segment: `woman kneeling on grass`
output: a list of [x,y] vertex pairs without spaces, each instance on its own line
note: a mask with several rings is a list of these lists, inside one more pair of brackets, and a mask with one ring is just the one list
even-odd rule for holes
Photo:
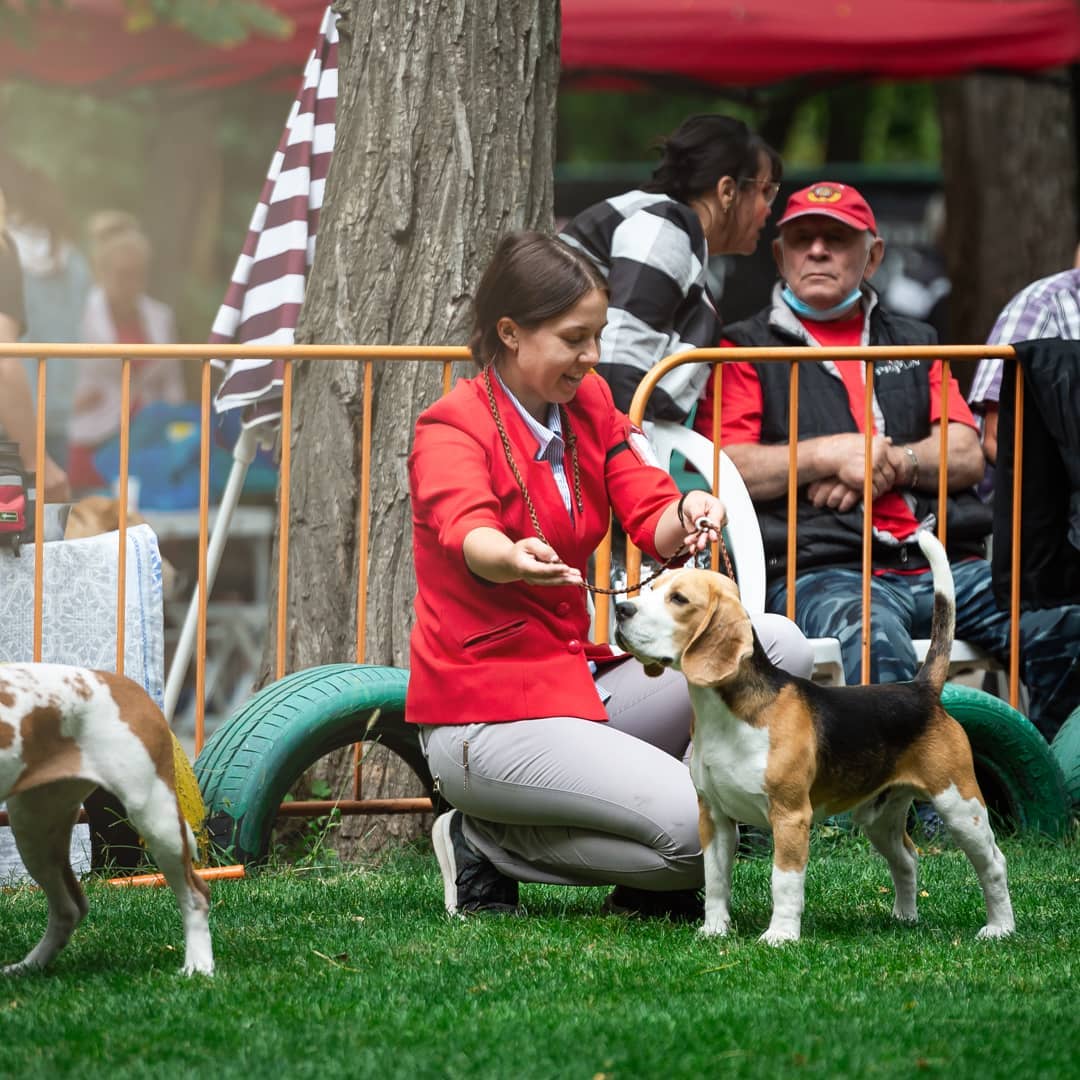
[[[726,515],[722,502],[703,490],[681,495],[667,473],[642,459],[642,436],[614,406],[607,384],[592,373],[608,308],[604,279],[591,263],[555,237],[525,231],[504,237],[476,292],[471,351],[481,371],[420,415],[410,465],[417,592],[407,705],[439,792],[455,809],[438,817],[432,833],[448,912],[515,912],[520,881],[575,885],[614,885],[605,910],[698,918],[703,872],[696,797],[687,766],[691,712],[685,678],[673,670],[649,679],[638,663],[587,640],[590,622],[583,585],[587,560],[605,536],[612,510],[627,533],[648,555],[663,561],[684,547],[696,553],[717,537]],[[809,674],[813,655],[797,627],[779,615],[760,615],[753,624],[772,660],[797,674]]]

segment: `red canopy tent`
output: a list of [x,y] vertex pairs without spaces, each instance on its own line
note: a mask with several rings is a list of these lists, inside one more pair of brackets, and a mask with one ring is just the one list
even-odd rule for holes
[[[563,0],[562,62],[565,78],[576,79],[599,75],[677,79],[718,87],[759,85],[810,74],[873,74],[884,78],[940,77],[980,68],[1034,71],[1080,60],[1080,8],[1075,0],[748,0]],[[18,78],[111,92],[153,83],[192,87],[216,87],[268,78],[294,85],[326,8],[326,0],[266,0],[293,22],[293,32],[283,41],[258,36],[232,48],[215,48],[169,26],[132,34],[125,29],[121,0],[69,0],[62,10],[46,6],[34,18],[30,42],[0,41],[0,78]]]

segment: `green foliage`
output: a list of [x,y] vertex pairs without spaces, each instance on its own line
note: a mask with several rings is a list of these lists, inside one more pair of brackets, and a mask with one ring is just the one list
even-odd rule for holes
[[[275,841],[272,857],[273,866],[288,872],[307,871],[315,870],[325,871],[340,867],[339,853],[331,844],[333,836],[341,827],[341,812],[335,807],[328,814],[305,820],[303,829],[288,832],[287,839]],[[312,797],[322,799],[330,796],[316,792],[317,784],[312,784]]]
[[[273,867],[289,872],[304,871],[326,871],[340,866],[339,854],[331,844],[334,834],[341,828],[342,814],[335,806],[329,813],[314,818],[292,819],[274,831],[271,840],[270,862]],[[306,782],[307,790],[305,797],[317,800],[330,800],[336,798],[326,779],[316,777]],[[227,851],[220,854],[221,861],[234,861]],[[295,802],[295,795],[291,792],[284,797],[285,802]]]
[[812,168],[827,162],[830,138],[840,133],[848,135],[841,142],[858,148],[842,160],[885,165],[918,164],[933,166],[940,162],[940,132],[933,85],[927,82],[851,82],[824,89],[798,84],[781,85],[752,95],[735,92],[726,96],[715,92],[651,90],[625,92],[566,90],[559,95],[559,162],[572,165],[647,161],[657,138],[672,131],[687,116],[700,112],[721,112],[738,117],[770,138],[782,153],[786,166]]
[[[254,34],[284,39],[292,30],[291,20],[256,0],[122,0],[125,11],[125,29],[134,35],[160,25],[176,27],[198,39],[216,46],[235,46]],[[67,0],[0,0],[0,34],[11,34],[29,47],[33,44],[34,18],[45,12],[63,10],[67,5]]]
[[240,44],[252,34],[284,38],[291,32],[292,24],[290,19],[254,0],[149,0],[123,0],[128,11],[128,29],[134,31],[145,29],[158,23],[171,24],[209,43],[222,46]]
[[752,125],[757,122],[760,110],[711,92],[679,91],[585,91],[563,90],[558,98],[558,161],[566,164],[637,162],[656,158],[650,152],[660,137],[672,131],[688,116],[698,113],[720,112],[735,116]]
[[[682,88],[632,92],[567,90],[560,95],[558,157],[564,175],[583,176],[593,167],[615,180],[620,163],[626,174],[618,179],[631,188],[649,175],[656,139],[696,111],[725,111],[741,117],[781,147],[789,171],[823,165],[829,140],[842,120],[858,128],[845,142],[860,147],[863,160],[891,170],[912,163],[935,165],[940,158],[940,140],[932,87],[928,84],[854,84],[828,91],[789,85],[738,97]],[[162,210],[152,166],[159,143],[172,137],[169,119],[181,96],[169,88],[150,87],[107,98],[62,88],[0,83],[0,136],[7,152],[47,173],[59,187],[79,241],[88,215],[105,208],[126,209],[138,216],[156,243]],[[197,270],[181,261],[195,255],[156,247],[150,292],[175,307],[182,341],[205,341],[237,258],[296,86],[276,87],[255,84],[206,93],[218,115],[207,136],[206,156],[220,155],[221,172],[204,166],[195,147],[189,176],[172,178],[177,197],[221,207],[210,239],[212,267],[203,262]],[[205,34],[229,36],[244,5],[235,0],[213,4],[195,0],[157,0],[143,5],[156,21],[200,20]],[[33,0],[27,12],[42,11],[55,0]],[[0,22],[12,13],[11,0],[0,0]],[[867,99],[865,109],[850,106],[861,95]]]
[[95,210],[116,207],[138,213],[142,203],[145,162],[155,123],[154,92],[146,89],[117,99],[104,99],[63,89],[14,83],[0,87],[0,112],[2,116],[5,150],[28,165],[46,173],[60,189],[72,220],[81,223]]
[[[275,872],[212,884],[212,926],[219,971],[214,979],[182,979],[180,919],[168,890],[90,888],[90,915],[48,974],[6,981],[0,999],[4,1075],[24,1077],[178,1075],[391,1078],[469,1080],[574,1077],[696,1079],[727,1074],[741,1078],[950,1076],[1018,1080],[1075,1075],[1076,1001],[1080,939],[1076,846],[1004,840],[1019,928],[1012,941],[975,942],[983,905],[971,868],[958,852],[925,853],[921,865],[921,923],[909,928],[891,920],[887,870],[859,839],[833,837],[816,843],[809,869],[804,941],[774,950],[756,942],[768,919],[770,862],[762,859],[737,861],[733,897],[736,931],[729,940],[702,939],[692,927],[598,916],[605,889],[522,886],[527,917],[450,920],[442,913],[440,877],[429,850],[399,851],[385,865],[325,874]],[[0,892],[3,959],[22,955],[42,931],[46,907],[39,891]]]
[[[149,87],[108,99],[61,88],[17,83],[0,84],[0,130],[6,152],[49,176],[58,187],[78,244],[84,240],[84,226],[90,215],[101,209],[125,209],[135,214],[154,237],[149,164],[157,141],[170,136],[162,119],[173,100],[168,91]],[[195,165],[191,175],[202,199],[220,199],[220,222],[214,237],[214,274],[187,274],[181,294],[161,294],[151,285],[151,293],[175,306],[180,320],[180,340],[204,341],[224,293],[287,115],[293,91],[254,85],[209,92],[216,102],[218,121],[211,135],[218,145],[206,149],[221,156],[222,182],[220,193]],[[154,267],[165,257],[158,252]]]

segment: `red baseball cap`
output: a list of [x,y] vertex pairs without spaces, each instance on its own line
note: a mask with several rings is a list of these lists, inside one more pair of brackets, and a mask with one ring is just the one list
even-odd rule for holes
[[783,215],[777,223],[778,227],[798,218],[812,215],[827,216],[859,231],[869,231],[876,236],[877,228],[874,214],[863,196],[852,186],[834,182],[824,181],[815,183],[792,194],[789,198]]

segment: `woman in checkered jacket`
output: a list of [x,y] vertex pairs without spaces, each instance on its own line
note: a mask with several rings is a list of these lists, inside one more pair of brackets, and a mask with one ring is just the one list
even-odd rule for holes
[[[597,369],[610,384],[616,406],[625,412],[643,375],[664,357],[693,348],[717,346],[722,325],[705,279],[709,255],[753,253],[778,190],[783,168],[779,155],[740,121],[726,116],[706,114],[689,117],[671,136],[661,141],[662,156],[648,185],[588,207],[565,226],[562,238],[587,254],[606,276],[611,301]],[[649,416],[683,421],[698,399],[709,372],[708,365],[685,365],[665,375],[650,398]]]

